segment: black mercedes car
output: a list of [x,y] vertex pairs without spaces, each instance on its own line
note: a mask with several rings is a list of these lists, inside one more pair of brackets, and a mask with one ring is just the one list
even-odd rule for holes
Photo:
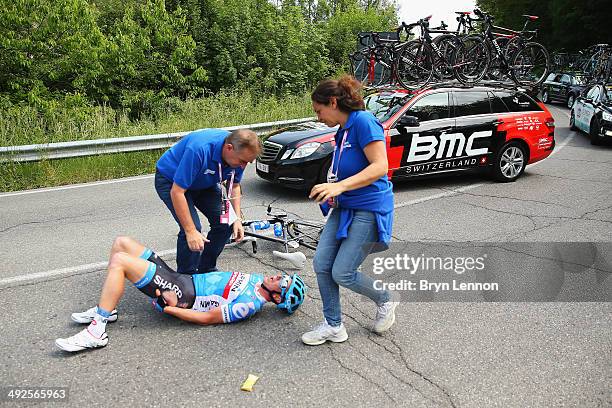
[[608,84],[596,84],[587,89],[584,95],[577,99],[570,113],[570,126],[571,130],[580,129],[590,136],[591,143],[595,145],[603,143],[606,139],[612,141],[612,83]]
[[575,101],[587,87],[586,79],[582,75],[571,73],[551,73],[543,84],[542,87],[542,101],[545,103],[557,102],[565,104],[571,109]]
[[[385,134],[389,168],[388,175],[392,182],[417,177],[427,177],[455,172],[484,171],[503,183],[514,181],[523,173],[525,166],[546,158],[554,149],[554,120],[545,105],[522,90],[511,86],[493,85],[464,86],[460,84],[431,84],[417,91],[394,88],[376,91],[364,98],[366,109],[374,114],[381,123]],[[314,184],[325,182],[335,142],[334,137],[336,129],[314,122],[279,130],[265,139],[262,153],[255,162],[258,176],[274,183],[298,189],[309,190]]]

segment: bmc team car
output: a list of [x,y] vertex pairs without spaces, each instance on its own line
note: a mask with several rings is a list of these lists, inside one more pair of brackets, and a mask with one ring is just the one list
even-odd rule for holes
[[601,84],[596,84],[589,88],[582,97],[577,99],[570,113],[570,128],[573,130],[579,129],[589,134],[591,143],[595,145],[602,143],[605,139],[612,140],[612,84],[605,85]]
[[542,85],[542,102],[546,103],[557,102],[565,104],[569,108],[571,109],[576,100],[587,87],[586,78],[580,75],[571,73],[551,73]]
[[[414,93],[401,89],[379,91],[365,98],[366,108],[374,114],[383,125],[386,138],[390,177],[392,181],[409,178],[472,170],[485,170],[502,182],[515,181],[523,172],[526,166],[549,156],[555,146],[553,117],[544,105],[520,90],[495,86],[460,87],[441,84],[428,87]],[[331,160],[336,129],[312,122],[278,131],[265,140],[263,152],[256,162],[257,174],[266,180],[293,188],[306,189],[319,182],[324,182]]]

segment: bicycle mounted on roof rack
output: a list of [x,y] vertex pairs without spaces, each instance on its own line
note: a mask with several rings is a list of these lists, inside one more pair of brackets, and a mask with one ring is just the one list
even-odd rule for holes
[[[474,83],[479,81],[485,72],[476,72],[469,54],[466,51],[462,38],[454,32],[444,29],[446,25],[433,29],[429,28],[430,15],[412,24],[402,24],[403,29],[409,32],[416,27],[420,27],[420,38],[408,42],[403,46],[399,57],[397,70],[400,74],[399,76],[401,85],[408,89],[416,89],[426,85],[434,79],[448,80],[454,77],[464,83]],[[431,33],[438,33],[443,35],[435,40],[431,37]],[[459,31],[462,24],[467,24],[468,19],[460,19]],[[480,53],[487,53],[486,48],[483,44]]]
[[[474,13],[480,18],[471,20],[483,22],[482,33],[469,35],[466,38],[472,41],[485,43],[489,51],[489,56],[474,56],[487,65],[487,70],[493,79],[503,79],[506,75],[519,85],[531,87],[540,85],[545,79],[549,71],[550,58],[546,49],[541,44],[531,41],[537,34],[537,30],[526,30],[528,23],[537,20],[538,16],[523,15],[526,19],[524,27],[521,31],[517,31],[503,27],[494,25],[492,16],[475,8]],[[501,29],[502,33],[493,31]]]
[[469,89],[473,88],[484,87],[498,88],[510,90],[517,90],[528,94],[533,97],[537,97],[540,90],[539,86],[530,86],[518,85],[512,81],[492,80],[485,79],[475,84],[465,84],[455,79],[450,80],[431,82],[418,90],[410,91],[397,86],[388,86],[370,87],[366,88],[365,96],[378,92],[392,92],[403,91],[408,93],[415,92],[419,92],[428,89],[451,88]]
[[[382,38],[381,33],[373,32],[366,34],[358,34],[359,43],[364,47],[354,53],[350,53],[349,57],[351,64],[351,73],[357,78],[359,78],[364,86],[389,84],[397,79],[396,65],[396,61],[399,50],[404,44],[399,38],[399,30],[396,34],[397,39],[392,38],[388,39]],[[363,41],[368,38],[372,38],[373,44],[369,44]]]

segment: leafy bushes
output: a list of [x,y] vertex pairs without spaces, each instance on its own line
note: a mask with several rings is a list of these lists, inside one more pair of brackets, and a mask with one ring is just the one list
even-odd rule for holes
[[125,109],[131,120],[149,116],[163,105],[166,97],[195,98],[230,89],[248,89],[264,95],[301,94],[322,78],[335,72],[346,63],[346,53],[355,46],[355,32],[366,29],[387,29],[395,24],[395,11],[389,6],[360,6],[357,0],[346,1],[332,9],[326,2],[285,1],[278,7],[265,0],[167,0],[46,0],[16,0],[0,4],[0,107],[17,104],[45,109],[45,100],[63,100],[65,95],[78,95],[94,105],[105,105]]

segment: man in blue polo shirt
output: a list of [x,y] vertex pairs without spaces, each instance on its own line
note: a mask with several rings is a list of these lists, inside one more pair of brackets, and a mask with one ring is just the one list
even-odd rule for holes
[[[189,134],[163,154],[156,165],[155,186],[158,195],[169,209],[180,228],[177,240],[177,272],[189,274],[217,271],[216,261],[232,233],[238,241],[242,240],[244,233],[240,218],[229,225],[230,202],[236,215],[240,216],[240,200],[241,192],[240,183],[245,166],[254,160],[260,152],[261,148],[257,135],[253,131],[243,129],[230,132],[219,129],[204,129]],[[201,211],[209,221],[210,229],[205,239],[201,232],[202,228],[197,210]]]

